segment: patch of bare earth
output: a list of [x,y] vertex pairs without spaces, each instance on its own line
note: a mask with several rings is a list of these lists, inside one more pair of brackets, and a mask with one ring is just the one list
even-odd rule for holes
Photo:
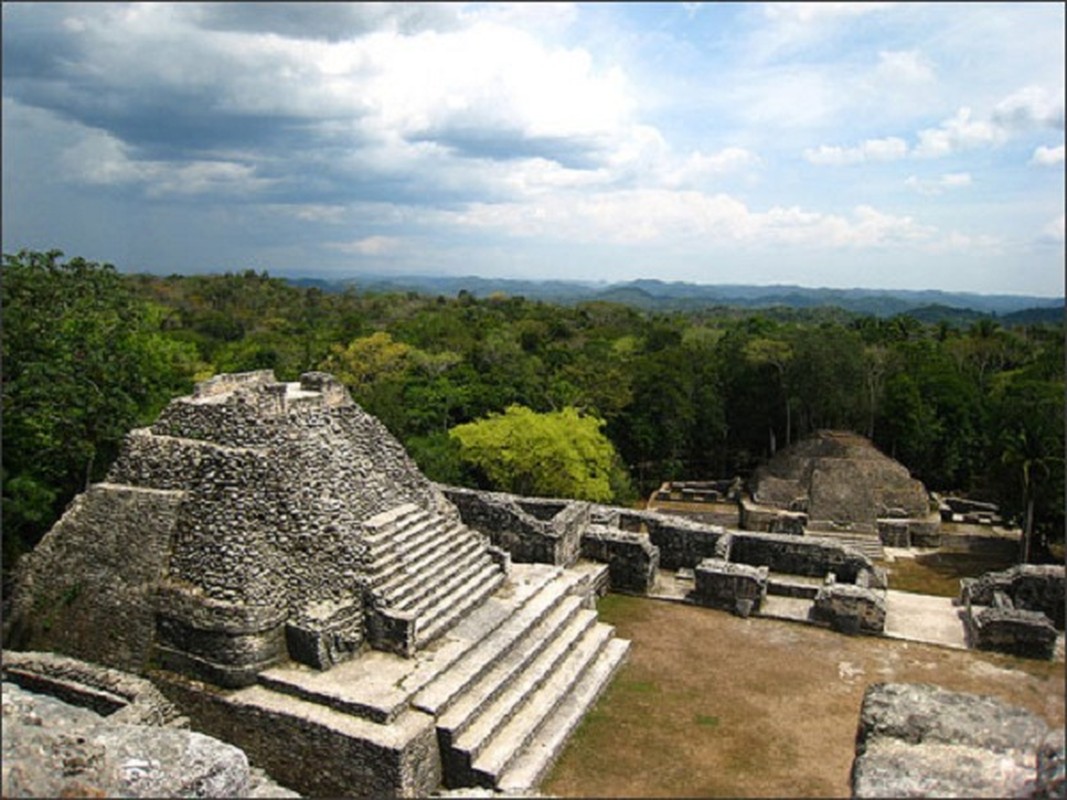
[[849,637],[811,626],[759,618],[742,619],[723,612],[674,603],[611,594],[601,601],[601,618],[615,625],[619,635],[633,641],[630,659],[581,726],[541,790],[556,796],[743,796],[756,797],[847,796],[859,709],[866,685],[876,682],[929,682],[951,690],[993,695],[1040,714],[1052,726],[1065,724],[1064,663],[1046,662],[870,637]]

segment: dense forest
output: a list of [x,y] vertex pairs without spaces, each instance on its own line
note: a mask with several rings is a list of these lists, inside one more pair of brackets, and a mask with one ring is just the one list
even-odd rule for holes
[[[776,450],[818,428],[847,428],[867,436],[932,489],[958,491],[997,502],[1022,525],[1029,519],[1039,541],[1062,539],[1064,528],[1064,322],[1012,326],[989,319],[963,324],[929,324],[906,314],[882,319],[834,309],[712,309],[658,313],[604,301],[559,305],[510,296],[433,296],[409,293],[328,292],[250,271],[207,276],[124,275],[109,266],[47,251],[3,256],[3,510],[5,570],[49,528],[75,494],[104,475],[128,430],[151,421],[168,400],[217,372],[271,369],[285,381],[311,369],[331,371],[348,386],[355,400],[385,423],[430,477],[443,482],[630,503],[667,479],[744,476]],[[507,449],[506,464],[492,456]]]

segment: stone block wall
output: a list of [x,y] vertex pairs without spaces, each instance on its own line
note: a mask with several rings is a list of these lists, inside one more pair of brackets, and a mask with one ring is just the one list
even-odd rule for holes
[[581,554],[583,558],[609,564],[610,588],[614,590],[644,594],[652,588],[659,563],[660,551],[650,543],[647,536],[604,526],[590,525],[581,539]]
[[1048,617],[1054,627],[1061,631],[1065,628],[1065,569],[1063,565],[1015,565],[1008,570],[987,573],[975,579],[962,579],[960,600],[965,604],[992,606],[996,604],[994,598],[996,593],[1000,592],[1010,599],[1012,608],[1039,612]]
[[307,797],[349,797],[356,795],[371,797],[428,797],[439,789],[441,781],[441,763],[433,716],[413,710],[406,711],[394,724],[387,727],[293,698],[270,696],[258,686],[227,693],[212,692],[184,677],[160,671],[150,676],[166,697],[187,713],[196,729],[240,747],[252,761],[273,774],[285,776],[286,784]]
[[74,499],[61,519],[35,549],[20,560],[16,576],[11,610],[4,620],[4,648],[50,650],[132,672],[142,672],[152,660],[155,635],[156,580],[166,570],[184,493],[176,491],[144,489],[98,483]]
[[729,610],[746,617],[751,613],[759,610],[767,594],[768,570],[766,566],[757,567],[748,565],[731,563],[720,559],[703,559],[694,570],[695,585],[694,597],[698,603],[712,607]]
[[770,571],[815,577],[821,577],[831,572],[835,574],[839,582],[855,583],[860,573],[871,569],[871,563],[864,555],[843,546],[810,538],[779,534],[753,534],[746,532],[733,532],[730,560],[737,563],[768,566]]
[[885,592],[850,584],[840,584],[834,583],[820,588],[815,598],[812,613],[814,619],[828,623],[833,629],[844,633],[855,634],[859,633],[878,634],[884,632],[886,615]]
[[565,566],[573,564],[580,554],[582,534],[590,522],[590,505],[584,502],[542,498],[527,498],[506,493],[482,491],[450,486],[439,486],[444,495],[458,510],[464,524],[487,535],[494,546],[507,551],[515,563],[543,563]]

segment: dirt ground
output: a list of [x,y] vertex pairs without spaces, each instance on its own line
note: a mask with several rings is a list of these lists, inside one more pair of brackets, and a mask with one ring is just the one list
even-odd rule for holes
[[1038,713],[1052,726],[1065,724],[1064,661],[1046,662],[870,637],[850,637],[806,625],[759,618],[742,619],[723,612],[666,602],[610,594],[600,602],[601,619],[616,625],[618,634],[634,642],[629,660],[576,733],[541,791],[556,796],[617,796],[847,797],[859,709],[866,685],[877,682],[928,682],[948,689],[995,696]]

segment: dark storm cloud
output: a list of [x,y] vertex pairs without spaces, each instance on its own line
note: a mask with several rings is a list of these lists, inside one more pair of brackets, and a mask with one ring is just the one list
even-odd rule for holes
[[293,38],[338,41],[384,29],[403,34],[410,34],[424,30],[450,30],[456,26],[455,11],[446,3],[344,3],[338,2],[314,3],[229,2],[231,3],[189,4],[188,13],[203,29],[275,34]]

